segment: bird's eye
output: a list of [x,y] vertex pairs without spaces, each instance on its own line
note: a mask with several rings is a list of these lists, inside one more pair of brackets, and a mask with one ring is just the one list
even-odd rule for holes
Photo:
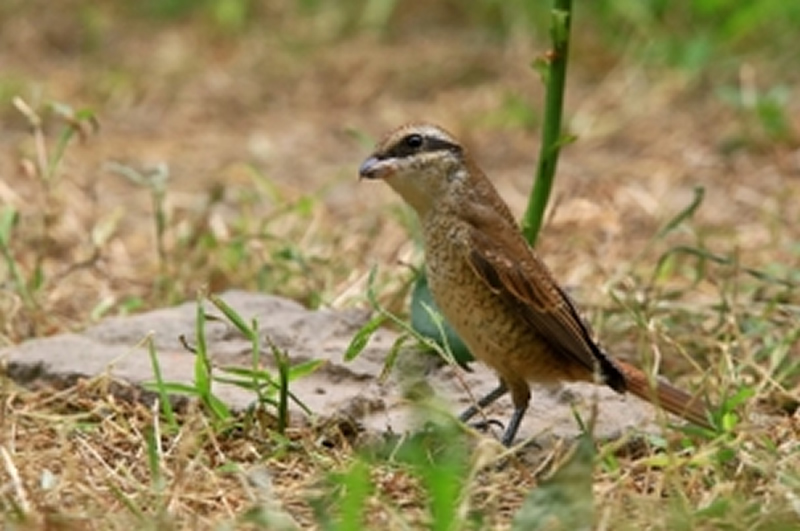
[[408,148],[416,150],[423,146],[423,137],[418,134],[410,134],[404,138],[404,143]]

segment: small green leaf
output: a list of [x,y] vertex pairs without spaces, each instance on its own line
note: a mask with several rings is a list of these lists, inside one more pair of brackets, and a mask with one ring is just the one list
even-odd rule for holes
[[216,419],[223,420],[231,419],[232,415],[230,408],[221,400],[216,396],[212,394],[208,394],[207,397],[204,397],[204,402],[214,415]]
[[378,378],[381,383],[385,383],[389,377],[390,373],[394,366],[402,346],[410,336],[408,334],[404,334],[397,337],[385,360],[383,368]]
[[579,137],[575,134],[565,134],[560,135],[558,139],[553,148],[559,148],[559,149],[576,142]]
[[168,395],[173,394],[199,397],[200,394],[197,388],[193,385],[176,382],[165,382],[160,385],[156,382],[146,382],[142,385],[145,389],[158,392],[162,392],[162,391]]
[[0,211],[0,247],[6,248],[10,245],[12,231],[19,219],[18,212],[13,207],[6,205]]
[[440,346],[448,346],[454,358],[462,367],[467,368],[468,363],[473,362],[474,358],[467,347],[450,325],[445,322],[436,323],[430,311],[439,312],[428,287],[427,278],[424,273],[420,273],[415,282],[412,294],[411,307],[411,326],[414,331],[426,338],[430,339]]
[[273,381],[273,377],[269,371],[261,369],[255,369],[247,367],[235,366],[230,366],[228,367],[221,367],[219,370],[223,373],[236,375],[252,381],[253,380],[268,382]]
[[656,238],[659,239],[664,237],[685,221],[692,218],[695,213],[703,203],[705,189],[701,186],[696,186],[694,189],[694,197],[690,204],[688,205],[675,216],[657,233]]
[[387,319],[381,314],[377,314],[360,328],[353,337],[344,354],[344,360],[348,362],[353,360],[361,353],[368,343],[371,337],[383,323]]
[[[223,376],[215,376],[213,381],[233,385],[245,389],[259,392],[259,401],[273,403],[272,397],[280,392],[281,384],[272,374],[265,370],[233,366],[219,368],[222,373],[235,376],[237,378],[230,378]],[[289,368],[288,377],[289,381],[308,375],[324,363],[324,360],[310,360]],[[307,414],[311,415],[311,411],[292,391],[288,390],[288,397]]]
[[253,330],[239,314],[219,297],[213,294],[209,294],[208,298],[242,334],[248,339],[252,341],[254,333]]
[[343,479],[343,483],[345,494],[342,504],[342,514],[341,529],[351,529],[355,531],[363,528],[364,520],[365,516],[364,511],[367,497],[371,494],[372,488],[370,477],[370,470],[366,463],[358,459],[353,466]]
[[734,394],[726,399],[723,406],[726,411],[731,411],[743,404],[748,400],[753,397],[756,393],[755,389],[748,387],[743,387]]
[[156,438],[154,429],[149,427],[144,432],[146,443],[146,450],[148,466],[151,478],[151,482],[156,492],[161,492],[165,485],[160,466],[160,460],[159,444]]
[[293,365],[289,368],[288,377],[289,382],[302,378],[309,375],[314,372],[325,363],[325,360],[317,359],[310,360]]
[[570,12],[562,9],[553,9],[551,15],[552,24],[551,26],[553,42],[562,47],[569,37],[569,23]]
[[543,529],[590,530],[593,526],[593,464],[595,449],[591,434],[585,432],[580,438],[577,447],[568,460],[551,476],[530,492],[514,519],[511,530],[523,531]]
[[150,359],[152,368],[156,381],[152,386],[154,390],[158,393],[161,410],[170,428],[177,432],[178,428],[178,424],[171,403],[168,390],[162,374],[159,360],[155,348],[152,335],[147,338],[148,352]]
[[211,394],[211,365],[208,356],[205,329],[206,318],[202,298],[198,298],[196,313],[196,324],[195,337],[196,343],[195,347],[194,382],[201,397],[205,397]]
[[544,56],[539,56],[532,62],[531,67],[533,70],[539,74],[540,80],[542,83],[546,85],[548,81],[550,72],[550,64]]

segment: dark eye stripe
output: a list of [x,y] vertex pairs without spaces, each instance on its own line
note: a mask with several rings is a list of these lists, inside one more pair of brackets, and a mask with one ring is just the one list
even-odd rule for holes
[[460,155],[462,151],[461,147],[438,137],[426,136],[422,136],[423,141],[420,147],[413,147],[408,145],[405,137],[399,142],[392,146],[385,154],[382,158],[386,158],[397,157],[395,158],[407,157],[417,153],[447,150]]
[[461,154],[462,148],[458,145],[436,137],[428,137],[427,139],[425,151],[429,151],[446,150],[456,153]]

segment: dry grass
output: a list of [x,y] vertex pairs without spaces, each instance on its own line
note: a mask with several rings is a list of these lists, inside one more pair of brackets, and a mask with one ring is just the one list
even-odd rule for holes
[[[0,23],[1,103],[0,203],[18,215],[0,273],[0,345],[83,327],[105,315],[138,311],[191,298],[202,285],[218,291],[231,286],[282,293],[312,305],[346,306],[363,302],[369,267],[378,263],[381,300],[402,313],[405,271],[398,263],[420,259],[407,234],[414,227],[388,190],[355,182],[355,169],[367,149],[358,136],[378,134],[400,121],[422,117],[447,124],[476,147],[478,157],[518,213],[523,209],[537,138],[513,111],[515,100],[539,101],[539,86],[529,70],[530,43],[514,39],[503,44],[456,31],[418,36],[381,38],[361,33],[345,39],[332,38],[321,19],[295,19],[288,9],[276,9],[281,32],[248,31],[235,40],[215,33],[205,25],[121,19],[115,10],[92,11],[99,44],[83,40],[86,22],[67,15],[69,2],[37,19],[33,6]],[[800,487],[798,436],[800,303],[797,296],[800,226],[797,143],[768,139],[749,116],[720,103],[707,84],[623,61],[599,68],[582,56],[578,40],[569,103],[579,141],[564,152],[551,221],[542,236],[541,253],[589,311],[604,339],[619,355],[652,365],[687,387],[702,388],[719,404],[744,389],[752,393],[718,435],[686,434],[668,428],[662,438],[638,435],[598,443],[593,479],[598,529],[785,529],[797,525]],[[284,441],[263,424],[244,422],[224,431],[210,426],[207,413],[191,405],[180,412],[180,431],[166,434],[151,406],[101,379],[28,387],[1,380],[0,503],[6,520],[23,528],[60,529],[257,527],[258,518],[278,518],[263,527],[278,528],[292,518],[301,528],[321,526],[312,506],[335,508],[346,492],[329,486],[331,470],[346,476],[355,461],[351,434],[336,424],[294,426]],[[568,454],[568,443],[507,457],[488,441],[468,439],[464,512],[483,514],[485,527],[507,527],[529,490],[547,477]],[[414,470],[397,459],[368,459],[372,489],[363,506],[371,528],[411,528],[431,523],[426,507],[430,494]],[[59,134],[75,126],[75,114],[53,113],[49,100],[92,109],[101,122],[97,132],[78,116],[85,138],[74,137],[51,171],[45,161],[57,152]],[[161,161],[170,167],[162,197],[108,169],[112,160],[142,173]],[[787,83],[797,106],[797,86],[751,63],[732,84],[744,90]],[[691,202],[695,185],[705,187],[705,201],[695,214],[661,238],[653,235]],[[798,132],[800,111],[790,103],[785,112]],[[32,109],[27,117],[10,103],[17,95]],[[163,215],[163,232],[155,230],[157,215]]]

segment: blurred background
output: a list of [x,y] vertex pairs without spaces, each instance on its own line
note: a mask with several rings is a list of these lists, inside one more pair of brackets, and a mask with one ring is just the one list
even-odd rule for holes
[[[419,264],[413,220],[381,183],[357,183],[357,168],[376,139],[400,123],[417,119],[439,123],[463,138],[518,215],[524,210],[538,150],[543,87],[531,64],[548,50],[549,2],[378,0],[144,0],[137,2],[6,0],[0,4],[0,191],[3,264],[0,268],[0,335],[5,343],[82,326],[109,314],[127,313],[192,298],[199,287],[256,289],[291,296],[311,306],[345,306],[362,303],[370,267],[378,265],[382,297],[399,309],[406,292],[407,263]],[[575,3],[565,122],[578,141],[563,152],[549,220],[539,244],[558,277],[591,306],[619,285],[680,293],[687,301],[716,300],[719,279],[693,262],[659,261],[672,249],[686,245],[781,278],[795,277],[800,251],[800,210],[796,206],[800,184],[799,3],[780,0],[736,1],[601,0]],[[665,239],[653,241],[660,228],[684,210],[688,221]],[[702,205],[687,212],[700,186],[704,191]]]

